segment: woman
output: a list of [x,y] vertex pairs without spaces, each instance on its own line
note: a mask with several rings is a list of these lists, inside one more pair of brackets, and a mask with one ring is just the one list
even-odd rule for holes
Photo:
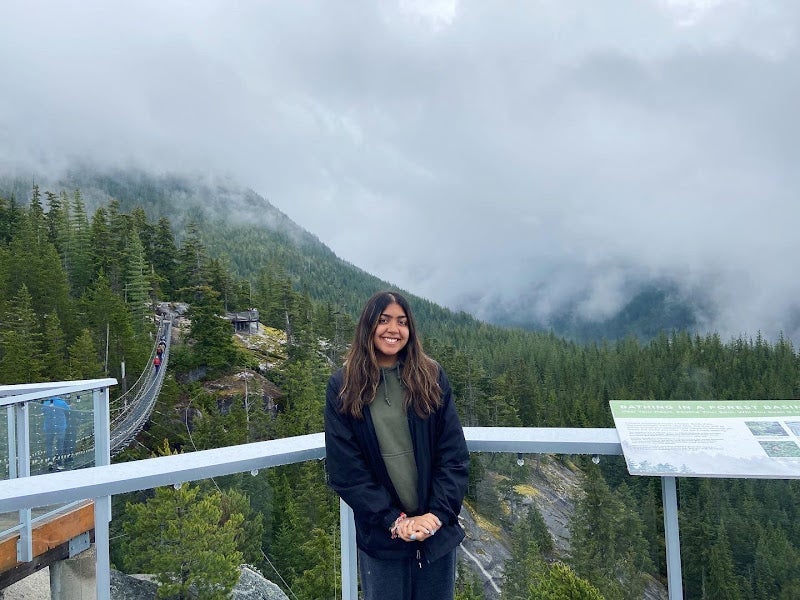
[[457,521],[468,480],[469,456],[447,378],[441,366],[423,352],[408,301],[397,292],[382,291],[370,297],[363,309],[343,368],[332,375],[328,383],[325,412],[325,435],[329,484],[354,511],[361,585],[365,600],[449,600],[454,596],[456,549],[465,535]]

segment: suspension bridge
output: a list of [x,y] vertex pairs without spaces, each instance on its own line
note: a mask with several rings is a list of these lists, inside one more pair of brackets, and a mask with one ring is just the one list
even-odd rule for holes
[[[87,501],[63,507],[43,507],[28,514],[31,529],[27,535],[33,540],[33,560],[21,561],[18,549],[20,539],[20,521],[15,514],[0,514],[0,596],[5,587],[44,567],[74,555],[81,550],[75,542],[84,538],[87,547],[93,537],[94,517],[94,502]],[[56,470],[72,470],[95,465],[95,436],[91,392],[66,396],[58,405],[48,405],[48,401],[29,403],[30,421],[29,435],[30,447],[30,474],[34,475]],[[172,332],[172,319],[163,316],[158,325],[153,346],[145,368],[131,387],[109,404],[110,456],[115,457],[132,444],[151,416],[163,383],[169,361]],[[15,467],[11,463],[12,456],[9,436],[0,436],[0,472],[9,477]],[[57,431],[47,428],[48,410],[51,415],[58,410],[62,411],[60,422],[63,427]],[[158,369],[154,364],[154,359],[158,356],[160,363]]]

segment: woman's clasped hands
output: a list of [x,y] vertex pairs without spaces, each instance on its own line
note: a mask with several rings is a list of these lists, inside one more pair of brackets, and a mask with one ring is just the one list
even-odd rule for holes
[[433,513],[425,513],[427,514],[404,518],[398,525],[397,535],[406,542],[417,541],[423,541],[435,534],[438,529],[442,526],[441,521]]

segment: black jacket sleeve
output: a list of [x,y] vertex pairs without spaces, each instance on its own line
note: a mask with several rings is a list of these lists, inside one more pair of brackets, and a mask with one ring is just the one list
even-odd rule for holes
[[376,526],[382,527],[388,530],[401,513],[400,509],[393,505],[392,498],[388,491],[378,482],[355,432],[355,419],[338,411],[341,402],[338,396],[341,385],[341,370],[330,377],[326,393],[325,425],[326,464],[329,484],[352,509],[361,518]]
[[453,399],[451,387],[444,371],[440,370],[439,384],[442,390],[443,405],[439,410],[434,434],[436,438],[433,446],[432,467],[432,483],[429,510],[447,524],[456,524],[467,487],[469,474],[469,453]]

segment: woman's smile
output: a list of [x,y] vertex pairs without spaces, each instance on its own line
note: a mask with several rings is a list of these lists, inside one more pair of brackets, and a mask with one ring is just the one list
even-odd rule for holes
[[376,356],[379,366],[384,367],[393,366],[397,361],[397,355],[407,344],[409,337],[408,317],[402,307],[397,303],[391,303],[384,309],[379,318],[374,334],[373,340]]

